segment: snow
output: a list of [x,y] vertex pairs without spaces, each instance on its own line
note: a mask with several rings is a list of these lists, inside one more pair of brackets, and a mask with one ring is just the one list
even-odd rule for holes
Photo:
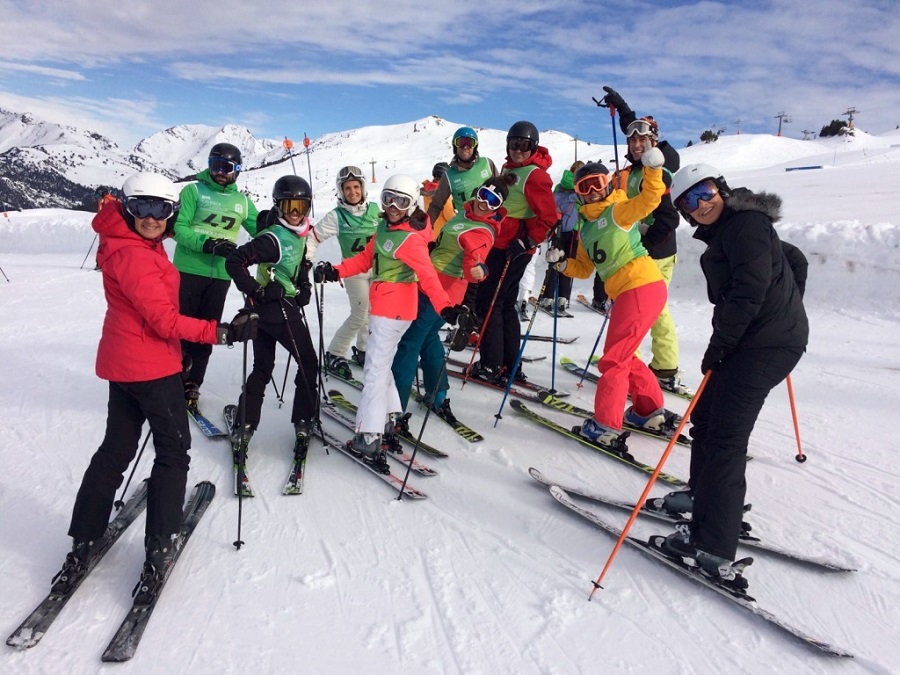
[[[894,409],[900,393],[900,262],[895,187],[900,179],[900,154],[894,134],[877,137],[802,142],[765,136],[733,136],[682,151],[682,163],[705,161],[720,167],[732,185],[773,191],[784,199],[783,238],[800,246],[811,260],[806,304],[812,327],[809,350],[792,376],[807,463],[799,464],[786,386],[774,389],[751,439],[747,479],[754,533],[777,544],[859,567],[853,574],[822,573],[755,552],[747,577],[761,605],[799,627],[856,654],[854,661],[828,659],[632,550],[621,550],[592,602],[587,597],[615,541],[561,506],[526,473],[529,465],[558,480],[633,501],[646,484],[643,475],[520,419],[508,405],[495,429],[499,394],[450,380],[455,414],[487,437],[479,444],[467,444],[438,419],[430,419],[423,438],[452,454],[446,461],[420,456],[441,475],[410,480],[430,499],[398,502],[387,487],[339,454],[312,447],[304,495],[281,497],[292,441],[289,409],[269,394],[249,462],[257,497],[243,503],[240,552],[236,550],[238,507],[232,489],[227,445],[194,433],[190,483],[211,479],[219,492],[180,560],[133,661],[113,668],[122,673],[358,672],[363,673],[890,673],[900,665],[900,570],[900,506]],[[103,436],[108,386],[94,376],[94,359],[105,307],[99,273],[80,267],[93,237],[90,214],[58,210],[0,213],[0,266],[11,281],[0,278],[0,356],[2,367],[0,454],[0,625],[8,636],[46,592],[70,545],[66,530],[82,472]],[[0,650],[0,670],[5,673],[106,672],[98,658],[127,610],[143,556],[141,517],[91,575],[38,646],[26,652]],[[711,315],[697,261],[701,248],[683,224],[670,302],[678,327],[684,380],[696,386]],[[396,129],[348,131],[346,143],[369,142],[388,160],[423,178],[444,155],[453,126],[411,134],[401,140]],[[216,422],[222,405],[234,401],[240,388],[242,349],[215,348],[201,405]],[[586,362],[601,318],[576,304],[574,319],[560,321],[559,334],[580,339],[556,352]],[[325,340],[349,312],[345,293],[333,284],[325,290]],[[531,342],[526,353],[549,358],[525,368],[531,379],[550,384],[552,344]],[[590,407],[593,393],[559,368],[554,383],[582,407]],[[665,445],[643,436],[628,441],[637,458],[655,465]],[[688,452],[676,447],[665,471],[687,477]],[[284,166],[261,172],[256,191],[263,195]],[[642,537],[665,530],[659,523],[638,521],[632,531]],[[495,132],[485,155],[501,158],[502,132]],[[538,314],[534,333],[550,334],[551,318]],[[628,514],[591,506],[621,526]],[[150,448],[137,468],[136,481],[149,473]],[[569,425],[577,419],[543,408],[540,412]],[[229,318],[241,303],[232,290],[225,312]],[[823,169],[785,172],[785,166],[823,165]],[[320,216],[330,207],[326,188],[317,205]],[[285,359],[281,351],[275,377],[280,389]],[[590,147],[595,157],[610,158],[611,148]],[[590,293],[589,282],[576,282],[574,292]],[[670,407],[683,411],[687,402],[672,397]],[[353,399],[357,393],[330,379]],[[555,178],[569,162],[554,165]]]

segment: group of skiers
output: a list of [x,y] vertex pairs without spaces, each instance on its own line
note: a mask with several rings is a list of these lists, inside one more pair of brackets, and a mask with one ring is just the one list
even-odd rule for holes
[[[672,554],[693,558],[710,576],[721,575],[734,557],[743,509],[745,456],[750,433],[768,392],[789,374],[806,347],[808,326],[802,303],[806,260],[798,250],[780,241],[773,227],[781,204],[777,197],[730,188],[719,172],[706,164],[678,168],[678,154],[663,140],[653,117],[637,118],[618,93],[607,87],[602,103],[617,110],[628,142],[630,167],[614,175],[599,161],[572,166],[555,192],[548,170],[553,162],[533,123],[519,120],[509,128],[502,168],[480,155],[476,130],[463,126],[452,135],[452,161],[435,165],[431,182],[396,174],[385,181],[377,203],[370,202],[365,178],[358,166],[343,166],[336,175],[337,206],[312,225],[312,188],[305,179],[289,174],[274,182],[271,207],[261,212],[235,185],[243,165],[239,148],[220,142],[209,152],[208,167],[183,189],[156,174],[137,174],[123,185],[124,199],[103,205],[92,226],[100,235],[99,260],[108,307],[97,357],[97,375],[110,381],[107,433],[82,480],[69,531],[74,546],[55,582],[62,589],[83,574],[106,527],[117,487],[137,449],[143,420],[149,421],[157,453],[149,481],[144,586],[159,583],[176,547],[189,462],[190,432],[184,409],[196,414],[212,345],[253,341],[253,367],[239,398],[240,413],[230,434],[246,445],[259,423],[265,390],[273,371],[277,343],[298,363],[292,412],[295,457],[305,457],[317,421],[320,362],[305,315],[315,283],[342,282],[351,310],[320,358],[323,369],[349,378],[348,356],[364,368],[355,435],[347,448],[378,471],[388,471],[385,457],[404,418],[417,368],[421,365],[427,405],[452,417],[440,330],[445,323],[478,332],[480,355],[468,375],[503,385],[527,379],[520,366],[519,283],[538,247],[545,245],[548,274],[541,300],[568,299],[571,278],[597,278],[611,304],[592,419],[585,420],[580,434],[605,448],[623,452],[622,423],[672,431],[674,417],[664,407],[663,390],[682,391],[674,324],[667,310],[667,289],[675,262],[674,232],[680,213],[709,247],[700,259],[714,311],[712,336],[700,369],[709,380],[693,414],[690,490],[666,496],[666,507],[685,515],[688,524],[665,541]],[[220,321],[231,281],[245,297],[245,306],[229,324]],[[319,245],[336,236],[342,262],[314,262]],[[653,360],[647,366],[636,352],[649,331],[653,339]],[[170,264],[161,241],[175,237],[174,261]],[[236,245],[241,227],[253,237],[247,244]]]

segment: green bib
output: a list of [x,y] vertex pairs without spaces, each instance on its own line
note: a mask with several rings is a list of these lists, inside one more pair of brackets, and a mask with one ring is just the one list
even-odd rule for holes
[[403,244],[409,236],[415,236],[414,233],[404,230],[388,230],[387,221],[383,219],[378,224],[377,230],[374,236],[373,267],[373,281],[385,281],[395,283],[416,283],[418,279],[414,271],[405,263],[395,257],[397,251]]
[[522,167],[508,168],[503,170],[502,174],[512,173],[518,175],[518,181],[509,188],[509,195],[504,204],[509,217],[521,219],[531,218],[535,215],[527,201],[524,192],[524,187],[530,173],[537,168],[534,164]]
[[[632,167],[626,185],[626,192],[629,199],[636,197],[640,192],[641,185],[643,177],[642,167]],[[652,212],[641,221],[648,225],[652,225],[655,219]],[[668,172],[671,178],[671,172],[664,168],[663,171]]]
[[340,207],[335,210],[338,224],[337,237],[343,259],[351,258],[363,250],[375,232],[378,224],[379,205],[373,202],[369,202],[366,210],[363,214],[355,215]]
[[481,229],[488,230],[493,238],[493,230],[483,223],[472,221],[466,218],[464,214],[458,214],[443,226],[430,257],[435,269],[439,272],[455,278],[464,278],[463,262],[464,252],[458,240],[461,235],[472,230]]
[[593,221],[583,220],[580,234],[583,247],[594,264],[598,274],[604,282],[631,260],[648,254],[642,243],[639,228],[633,227],[626,232],[614,224],[612,213],[614,205],[610,205],[603,212],[598,219]]
[[451,166],[447,171],[453,205],[458,213],[462,213],[464,203],[471,199],[476,189],[492,176],[491,166],[487,158],[479,157],[471,168],[464,170]]
[[261,285],[266,286],[272,278],[276,282],[281,284],[287,297],[294,297],[299,293],[295,283],[304,255],[306,247],[306,236],[300,237],[284,226],[277,224],[263,231],[260,236],[273,235],[279,243],[280,256],[279,260],[273,263],[269,262],[258,264],[256,279]]

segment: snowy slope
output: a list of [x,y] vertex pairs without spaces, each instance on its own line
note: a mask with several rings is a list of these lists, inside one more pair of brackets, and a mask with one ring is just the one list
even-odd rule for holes
[[[900,536],[895,410],[900,391],[900,298],[900,225],[895,214],[900,162],[890,136],[840,144],[806,142],[807,156],[771,137],[742,136],[683,151],[683,162],[708,161],[721,166],[731,184],[775,191],[785,199],[781,236],[804,248],[811,262],[807,299],[812,328],[810,349],[793,376],[807,463],[798,464],[786,388],[775,389],[751,439],[748,492],[755,532],[771,541],[857,566],[854,575],[824,574],[758,554],[747,575],[760,604],[797,625],[856,654],[854,661],[831,661],[631,550],[621,550],[593,603],[586,599],[615,542],[560,506],[526,474],[533,465],[549,476],[627,499],[637,498],[645,482],[641,475],[521,420],[508,406],[494,429],[499,395],[451,381],[451,398],[457,415],[487,436],[481,444],[467,444],[438,420],[430,420],[424,438],[452,453],[449,460],[422,459],[440,471],[440,477],[411,480],[431,498],[423,503],[398,502],[385,486],[335,452],[312,449],[304,495],[281,497],[292,441],[289,408],[268,395],[249,464],[259,497],[244,503],[241,551],[231,546],[237,535],[237,501],[229,494],[230,462],[224,445],[194,435],[190,481],[213,480],[220,491],[179,563],[134,660],[115,671],[133,673],[355,672],[370,673],[890,673],[900,664],[900,575],[897,564]],[[92,373],[104,307],[99,273],[78,269],[92,239],[89,214],[46,210],[0,215],[0,264],[11,283],[0,278],[0,362],[2,366],[0,472],[0,625],[8,635],[45,593],[69,546],[66,529],[80,477],[104,432],[106,385]],[[0,651],[0,671],[9,673],[106,672],[98,658],[128,607],[142,557],[142,518],[94,572],[41,643],[30,652]],[[680,262],[671,291],[686,381],[697,384],[711,316],[697,263],[700,248],[685,225],[679,230]],[[211,416],[238,396],[242,349],[215,348],[202,405]],[[559,333],[580,338],[559,352],[586,361],[600,324],[597,315],[575,307],[576,319],[560,321]],[[413,160],[402,168],[424,178],[447,145],[420,148],[410,122],[408,144],[392,143]],[[327,340],[348,311],[346,296],[337,286],[326,287],[324,332]],[[558,369],[554,381],[582,406],[591,406],[592,392]],[[655,464],[664,445],[639,437],[629,442],[637,458]],[[367,158],[397,137],[373,132],[353,156]],[[686,477],[688,451],[676,448],[665,469]],[[531,379],[551,383],[550,359],[527,367]],[[827,163],[816,171],[784,172],[784,165]],[[633,532],[645,535],[665,530],[658,524],[638,522]],[[530,343],[526,353],[551,356],[551,344]],[[540,314],[534,332],[549,334],[552,320]],[[264,195],[279,170],[274,168],[257,186]],[[322,173],[332,173],[350,158],[333,157]],[[551,411],[548,415],[569,425],[577,420]],[[146,476],[151,460],[145,456],[136,474]],[[240,306],[233,291],[225,315]],[[626,513],[603,512],[624,525]],[[590,292],[588,282],[576,282],[575,292]],[[274,375],[281,386],[284,353]],[[320,193],[320,214],[330,206]],[[379,183],[391,173],[378,167]]]

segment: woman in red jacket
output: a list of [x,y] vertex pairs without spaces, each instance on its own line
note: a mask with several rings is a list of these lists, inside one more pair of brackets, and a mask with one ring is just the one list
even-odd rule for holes
[[400,339],[417,316],[419,287],[428,298],[436,311],[447,323],[454,324],[463,310],[461,305],[452,306],[429,257],[428,245],[432,239],[430,221],[418,205],[418,185],[410,176],[396,175],[387,180],[380,196],[384,212],[373,237],[362,252],[334,267],[327,261],[317,265],[314,278],[317,282],[331,281],[373,270],[370,298],[369,338],[363,378],[364,385],[356,418],[357,434],[347,447],[379,472],[389,473],[382,445],[382,433],[393,435],[394,428],[393,414],[401,415],[402,408],[391,369]]
[[99,235],[98,260],[101,266],[107,307],[96,362],[96,375],[110,382],[106,435],[86,470],[75,503],[69,531],[74,545],[54,583],[54,590],[62,593],[78,581],[92,563],[94,548],[106,531],[116,491],[127,468],[136,453],[144,420],[149,421],[156,455],[148,484],[146,535],[146,555],[141,584],[152,594],[178,543],[173,541],[180,528],[189,462],[190,436],[183,394],[181,339],[210,344],[229,344],[251,338],[257,316],[241,311],[231,324],[182,316],[178,308],[179,274],[168,258],[162,241],[171,234],[178,208],[179,191],[171,181],[160,175],[144,173],[130,177],[123,186],[125,201],[107,203],[93,220],[93,228]]

